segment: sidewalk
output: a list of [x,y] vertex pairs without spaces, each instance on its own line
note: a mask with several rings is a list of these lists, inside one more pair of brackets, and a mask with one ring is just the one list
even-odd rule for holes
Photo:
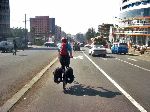
[[135,53],[133,48],[130,48],[129,51],[129,55],[142,60],[150,61],[150,50],[146,50],[146,52],[145,53],[141,55],[139,51],[135,51]]

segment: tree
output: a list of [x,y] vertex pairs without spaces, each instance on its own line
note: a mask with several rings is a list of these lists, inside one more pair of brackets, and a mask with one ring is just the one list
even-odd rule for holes
[[96,35],[95,29],[93,28],[89,28],[87,32],[86,33],[86,39],[89,40],[92,38],[94,38]]
[[10,36],[13,38],[17,37],[21,37],[21,38],[25,37],[25,30],[26,32],[28,31],[23,28],[17,28],[19,27],[15,28],[11,28],[10,31]]

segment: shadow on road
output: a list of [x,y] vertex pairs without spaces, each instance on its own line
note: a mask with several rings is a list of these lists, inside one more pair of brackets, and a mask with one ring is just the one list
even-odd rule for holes
[[140,55],[134,54],[126,54],[129,56],[138,56]]
[[105,89],[102,87],[94,87],[88,86],[81,84],[80,84],[77,82],[75,82],[75,85],[68,88],[65,93],[66,94],[74,95],[79,96],[85,96],[83,95],[92,96],[98,96],[102,97],[111,98],[115,97],[117,95],[123,95],[119,92],[115,92]]
[[117,58],[111,55],[107,55],[106,58]]
[[94,56],[92,57],[98,57],[107,58],[117,58],[115,57],[110,55],[106,55],[106,57],[100,56],[97,55],[97,56],[96,55]]
[[18,55],[21,56],[29,56],[27,55]]

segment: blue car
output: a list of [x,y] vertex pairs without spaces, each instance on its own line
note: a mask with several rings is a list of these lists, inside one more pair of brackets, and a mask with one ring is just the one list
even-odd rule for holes
[[119,54],[124,53],[124,54],[128,53],[128,47],[127,43],[113,43],[112,47],[111,48],[112,54]]

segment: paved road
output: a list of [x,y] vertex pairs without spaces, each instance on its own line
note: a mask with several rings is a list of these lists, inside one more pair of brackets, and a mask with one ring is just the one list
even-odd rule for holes
[[57,56],[57,51],[53,48],[54,49],[47,48],[41,47],[43,48],[38,47],[40,48],[31,48],[27,50],[23,51],[19,51],[16,56],[11,53],[0,53],[0,91],[0,106],[8,99],[10,98],[20,89],[37,73],[51,61]]
[[128,92],[129,92],[132,97],[143,106],[150,111],[150,98],[149,100],[150,94],[149,95],[150,91],[149,85],[150,87],[150,80],[149,82],[150,76],[150,62],[136,57],[137,56],[123,55],[112,55],[112,54],[107,57],[109,58],[103,59],[104,58],[91,57],[94,62],[99,66],[116,81]]
[[[74,55],[75,58],[71,60],[71,66],[73,67],[75,76],[76,76],[74,83],[67,85],[68,89],[67,93],[63,93],[62,84],[58,84],[58,85],[53,82],[53,77],[52,73],[55,68],[59,66],[58,62],[47,71],[42,79],[32,87],[32,89],[9,111],[14,112],[70,112],[138,112],[137,107],[142,106],[145,110],[150,111],[150,88],[149,90],[150,84],[150,71],[147,71],[150,69],[149,62],[140,60],[134,61],[130,59],[131,57],[127,55],[113,55],[111,54],[106,58],[95,57],[89,56],[97,66],[101,68],[99,71],[88,58],[81,52],[75,52]],[[125,91],[137,102],[140,104],[136,107],[130,102],[134,100],[129,101],[122,92],[123,91],[118,90],[116,86],[109,81],[100,70],[103,71],[110,76],[110,78],[114,80]],[[83,52],[88,55],[87,49]]]

